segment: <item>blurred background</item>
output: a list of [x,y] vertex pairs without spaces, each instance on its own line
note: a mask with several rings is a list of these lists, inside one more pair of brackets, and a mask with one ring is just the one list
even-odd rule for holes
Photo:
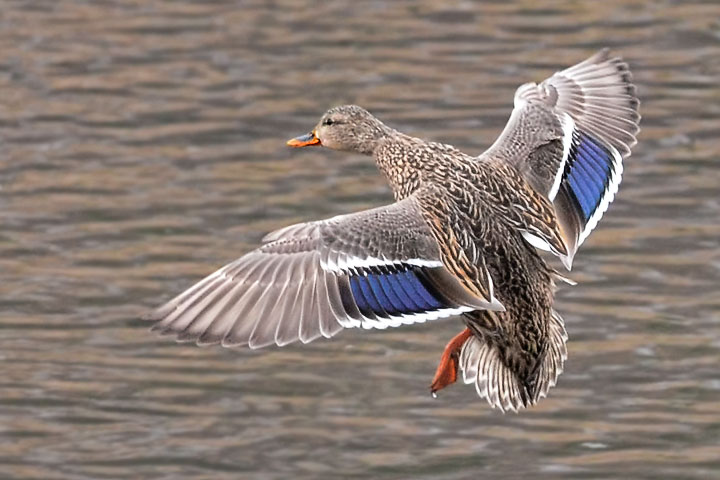
[[[577,478],[694,479],[720,476],[720,191],[720,5],[711,1],[534,2],[402,1],[333,2],[271,1],[129,1],[2,0],[0,28],[0,479],[364,479]],[[317,149],[291,150],[283,145],[288,138],[308,131],[328,107],[344,103],[362,104],[394,128],[478,154],[494,140],[510,113],[515,88],[579,61],[607,45],[630,63],[642,102],[642,130],[615,203],[579,253],[572,276],[580,285],[560,289],[556,306],[565,318],[570,338],[567,368],[547,400],[519,415],[494,412],[468,387],[456,384],[433,401],[427,389],[444,344],[462,327],[458,318],[386,332],[346,330],[331,341],[261,351],[204,349],[153,336],[138,316],[176,294],[221,265],[252,249],[266,232],[294,222],[317,219],[380,205],[391,200],[388,188],[368,158]]]

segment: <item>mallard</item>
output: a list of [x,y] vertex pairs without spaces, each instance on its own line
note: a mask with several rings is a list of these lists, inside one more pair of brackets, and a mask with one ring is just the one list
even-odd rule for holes
[[466,328],[447,344],[429,390],[434,394],[457,380],[458,374],[494,407],[513,412],[537,403],[556,382],[567,356],[564,321],[552,306],[559,274],[537,250],[556,256],[569,271],[577,251],[612,202],[620,184],[624,158],[629,156],[639,130],[638,102],[627,63],[603,50],[578,64],[537,83],[526,83],[516,91],[511,118],[495,143],[480,156],[470,156],[449,145],[421,140],[391,128],[357,105],[330,108],[311,132],[286,142],[293,147],[319,146],[372,156],[391,187],[396,201],[389,205],[324,220],[293,225],[268,234],[261,246],[216,271],[147,316],[156,322],[152,329],[198,345],[247,346],[254,348],[332,337],[344,328],[384,329],[460,315]]

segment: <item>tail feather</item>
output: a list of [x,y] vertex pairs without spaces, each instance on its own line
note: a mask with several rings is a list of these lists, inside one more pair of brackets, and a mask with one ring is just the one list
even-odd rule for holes
[[519,378],[503,361],[498,349],[474,335],[465,342],[461,350],[458,362],[463,374],[464,384],[474,384],[479,396],[486,399],[491,406],[504,412],[509,411],[517,412],[534,404],[547,395],[548,391],[556,384],[558,376],[562,373],[567,354],[566,342],[568,338],[562,318],[553,310],[548,331],[548,335],[543,358],[534,374],[531,382]]
[[548,338],[545,356],[537,372],[534,393],[533,404],[546,396],[550,388],[556,385],[557,379],[563,371],[564,363],[567,358],[567,348],[566,344],[568,337],[563,321],[557,312],[553,310],[548,332]]

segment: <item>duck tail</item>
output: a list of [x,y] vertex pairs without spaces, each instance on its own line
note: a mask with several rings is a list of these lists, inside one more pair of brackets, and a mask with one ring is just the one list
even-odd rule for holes
[[564,367],[564,363],[567,358],[567,348],[566,344],[568,337],[563,320],[555,310],[552,310],[551,320],[549,325],[548,336],[548,340],[546,344],[545,354],[533,378],[534,387],[533,392],[532,405],[547,395],[549,389],[556,385],[557,379],[562,372]]
[[522,380],[505,364],[497,348],[474,335],[469,337],[462,346],[458,362],[463,374],[463,379],[466,384],[474,383],[479,396],[486,399],[490,405],[503,411],[517,411],[535,404],[548,393],[549,389],[555,385],[558,377],[562,373],[567,354],[566,342],[568,337],[561,317],[553,309],[549,329],[545,353],[531,377],[529,382]]
[[463,374],[463,381],[467,384],[473,383],[479,396],[486,399],[491,407],[499,409],[504,412],[509,411],[516,412],[531,405],[531,398],[527,391],[526,387],[518,378],[504,363],[497,348],[485,342],[481,339],[473,335],[463,345],[459,359],[459,364]]

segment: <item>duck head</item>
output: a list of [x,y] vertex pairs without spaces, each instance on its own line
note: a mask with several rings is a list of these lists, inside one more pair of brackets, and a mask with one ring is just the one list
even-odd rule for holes
[[322,117],[313,130],[309,133],[289,140],[286,145],[294,147],[323,146],[336,150],[353,152],[371,155],[381,140],[389,135],[393,131],[366,110],[356,105],[345,105],[330,109]]

